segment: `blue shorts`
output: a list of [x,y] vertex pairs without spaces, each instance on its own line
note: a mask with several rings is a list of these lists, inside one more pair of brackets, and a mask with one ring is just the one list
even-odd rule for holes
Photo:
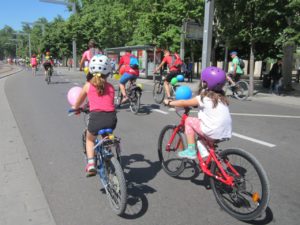
[[131,74],[125,73],[121,76],[120,81],[120,83],[124,85],[130,80],[135,79],[138,77],[136,76]]

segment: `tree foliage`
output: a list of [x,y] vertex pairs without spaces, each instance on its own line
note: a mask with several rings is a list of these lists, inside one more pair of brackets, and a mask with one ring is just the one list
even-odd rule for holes
[[[75,39],[77,44],[77,51],[79,55],[85,50],[89,39],[94,38],[98,43],[100,48],[114,47],[130,45],[139,45],[150,44],[162,48],[168,48],[173,51],[178,51],[180,47],[180,40],[181,28],[183,19],[194,19],[203,25],[205,0],[86,0],[68,0],[76,4],[76,14],[71,16],[66,20],[57,16],[53,21],[49,22],[44,18],[40,18],[34,26],[23,25],[22,32],[31,33],[32,52],[41,54],[49,49],[56,58],[69,57],[72,53],[72,40]],[[245,56],[249,56],[249,46],[253,44],[257,58],[274,57],[281,52],[282,46],[286,43],[300,44],[300,0],[215,0],[214,35],[214,46],[227,43],[231,49],[237,49]],[[13,29],[7,26],[0,30],[0,57],[15,54],[15,45],[5,44],[12,38],[16,38]],[[28,36],[18,35],[18,56],[25,57],[28,53]],[[190,48],[191,41],[187,41],[186,48],[187,55],[193,50],[197,59],[201,54],[201,42],[193,42],[194,49]],[[45,24],[45,36],[42,36],[42,29],[40,23]]]

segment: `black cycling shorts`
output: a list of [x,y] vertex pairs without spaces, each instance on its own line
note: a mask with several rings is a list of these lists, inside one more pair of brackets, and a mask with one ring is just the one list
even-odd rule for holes
[[89,116],[88,127],[88,131],[95,136],[97,136],[99,130],[107,128],[115,129],[116,128],[117,120],[116,112],[115,111],[113,112],[90,112]]
[[171,71],[166,77],[166,81],[170,83],[172,79],[173,78],[177,76],[180,72],[178,71]]

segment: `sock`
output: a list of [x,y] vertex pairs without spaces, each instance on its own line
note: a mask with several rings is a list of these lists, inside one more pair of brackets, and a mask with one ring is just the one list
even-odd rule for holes
[[195,151],[195,144],[188,144],[188,149],[191,150]]
[[89,164],[94,164],[94,158],[89,158],[87,162]]

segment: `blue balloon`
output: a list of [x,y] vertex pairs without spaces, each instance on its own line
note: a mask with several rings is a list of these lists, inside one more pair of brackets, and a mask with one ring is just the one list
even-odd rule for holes
[[192,96],[192,91],[189,86],[181,86],[177,88],[176,91],[175,96],[176,100],[187,100],[191,98]]
[[183,82],[184,80],[184,76],[182,74],[178,74],[180,75],[176,75],[178,76],[176,77],[179,82]]
[[111,134],[113,132],[111,128],[107,128],[105,131],[107,132],[105,133]]

